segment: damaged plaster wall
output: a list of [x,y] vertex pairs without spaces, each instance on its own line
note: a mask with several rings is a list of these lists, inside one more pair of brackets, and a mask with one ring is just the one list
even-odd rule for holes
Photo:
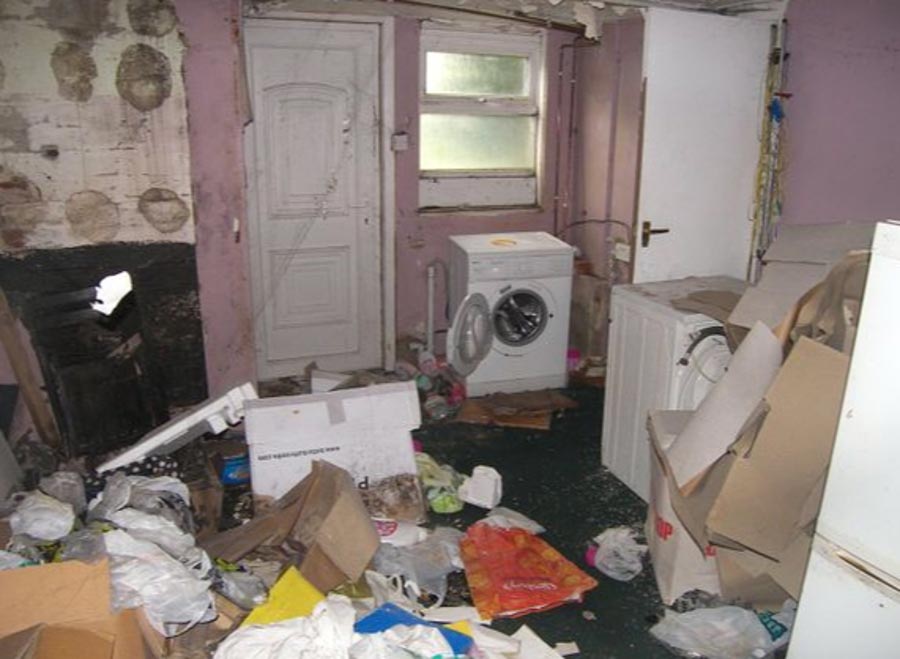
[[0,251],[69,247],[111,242],[194,242],[194,225],[190,218],[192,204],[185,95],[181,77],[183,46],[177,28],[171,0],[5,0],[0,23]]

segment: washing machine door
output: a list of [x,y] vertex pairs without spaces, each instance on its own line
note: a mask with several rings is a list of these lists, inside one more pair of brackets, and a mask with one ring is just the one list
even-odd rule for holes
[[514,348],[525,346],[533,342],[545,331],[550,315],[546,301],[540,291],[524,287],[511,290],[502,295],[494,305],[493,314],[493,329],[496,337],[502,344]]
[[464,377],[469,375],[474,371],[489,352],[493,343],[494,333],[492,328],[490,307],[484,294],[475,292],[468,295],[459,306],[449,331],[447,348],[451,367],[460,375]]

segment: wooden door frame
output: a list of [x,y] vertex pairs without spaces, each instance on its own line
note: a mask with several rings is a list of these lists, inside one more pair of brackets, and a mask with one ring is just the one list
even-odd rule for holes
[[[395,239],[396,229],[395,162],[390,140],[395,131],[395,79],[394,18],[390,16],[366,16],[288,11],[268,11],[259,16],[247,15],[242,16],[242,27],[249,21],[276,20],[318,21],[324,23],[359,23],[379,25],[379,60],[380,74],[379,103],[381,128],[379,139],[381,173],[379,177],[381,247],[379,261],[382,301],[382,343],[381,347],[382,367],[391,372],[396,364],[396,308],[395,285],[396,270]],[[248,194],[245,213],[249,219],[250,203]],[[245,149],[244,158],[245,171],[249,171],[246,160],[248,155]]]

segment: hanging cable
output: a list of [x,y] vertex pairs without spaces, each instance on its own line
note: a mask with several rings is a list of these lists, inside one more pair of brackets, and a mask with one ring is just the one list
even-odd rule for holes
[[579,220],[568,224],[555,233],[556,237],[560,237],[567,233],[571,229],[577,226],[589,224],[614,224],[624,227],[628,233],[629,239],[631,235],[632,226],[622,221],[610,219],[587,219],[583,220]]

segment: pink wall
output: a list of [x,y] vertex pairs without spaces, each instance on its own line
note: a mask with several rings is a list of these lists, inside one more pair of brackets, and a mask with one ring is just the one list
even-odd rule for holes
[[177,0],[176,5],[188,46],[184,67],[189,119],[189,136],[196,224],[196,253],[209,394],[214,395],[242,382],[256,379],[245,226],[237,237],[234,231],[234,217],[244,221],[245,205],[242,142],[242,105],[239,101],[239,66],[241,54],[239,45],[240,17],[239,0]]
[[[413,331],[418,323],[423,323],[426,315],[426,270],[429,263],[436,259],[448,260],[449,236],[455,234],[533,230],[554,231],[554,198],[557,176],[561,176],[559,188],[566,199],[561,200],[561,207],[567,202],[566,166],[557,167],[557,143],[561,147],[560,162],[567,163],[569,100],[568,75],[562,83],[557,73],[562,45],[573,41],[574,34],[550,30],[547,42],[547,61],[549,84],[547,91],[547,116],[545,138],[546,167],[547,175],[542,188],[541,209],[494,214],[418,213],[418,140],[417,127],[418,105],[418,57],[402,55],[418,52],[418,21],[400,18],[396,24],[396,79],[395,112],[396,130],[409,132],[411,148],[396,155],[396,260],[397,336]],[[439,280],[435,314],[436,327],[445,328],[443,282]],[[571,52],[564,54],[564,63],[571,63]]]
[[[601,46],[579,48],[576,65],[578,97],[576,102],[575,191],[573,220],[592,219],[613,219],[629,223],[633,221],[637,176],[641,102],[643,27],[643,19],[628,19],[605,27]],[[607,236],[627,237],[627,231],[621,226],[593,224],[574,228],[569,235],[591,262],[595,275],[607,277]]]
[[787,10],[789,66],[787,90],[794,95],[787,103],[787,161],[784,185],[784,222],[797,223],[858,221],[900,217],[900,78],[900,4],[895,0],[791,0]]

